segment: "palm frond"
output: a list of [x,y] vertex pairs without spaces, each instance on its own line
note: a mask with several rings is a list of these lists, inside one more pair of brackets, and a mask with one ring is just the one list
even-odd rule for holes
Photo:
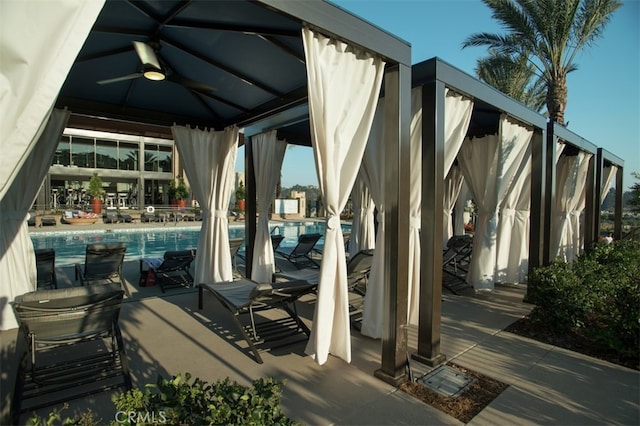
[[[474,46],[485,46],[496,54],[513,59],[518,57],[527,59],[529,66],[535,67],[538,79],[554,90],[561,90],[555,93],[555,100],[566,96],[566,75],[578,69],[575,61],[577,53],[592,45],[603,33],[614,12],[622,5],[621,0],[482,0],[491,10],[492,16],[507,34],[477,33],[468,37],[463,44],[463,48]],[[519,81],[519,75],[513,75],[509,77],[514,85]],[[534,85],[529,85],[527,90],[533,91],[530,95],[532,99],[539,99],[533,94]],[[563,108],[567,99],[561,99],[555,103]],[[554,116],[556,112],[550,111],[550,116]],[[505,72],[497,67],[496,72]],[[562,119],[562,110],[557,118]]]

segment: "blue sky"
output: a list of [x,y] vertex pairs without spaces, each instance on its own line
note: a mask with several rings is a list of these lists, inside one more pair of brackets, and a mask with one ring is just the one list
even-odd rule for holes
[[[640,172],[640,0],[623,0],[623,5],[614,15],[601,38],[577,59],[579,69],[568,76],[568,101],[564,117],[570,130],[592,143],[609,151],[625,160],[624,186],[625,190],[634,183],[631,172]],[[480,32],[502,32],[491,16],[489,9],[478,0],[333,0],[335,4],[410,43],[412,47],[412,63],[417,63],[435,56],[473,76],[476,59],[486,54],[486,48],[460,48],[463,42],[470,34]],[[286,152],[282,173],[282,183],[286,188],[295,184],[317,185],[311,148],[291,147]],[[243,170],[243,149],[238,154],[237,171]]]

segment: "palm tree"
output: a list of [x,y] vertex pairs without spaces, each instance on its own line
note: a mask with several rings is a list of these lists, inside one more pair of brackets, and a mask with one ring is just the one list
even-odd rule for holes
[[547,89],[546,104],[550,119],[564,125],[564,113],[567,102],[567,74],[578,69],[576,57],[580,51],[592,45],[602,34],[614,11],[623,4],[618,0],[482,0],[492,11],[492,16],[506,28],[507,34],[476,33],[467,38],[463,44],[463,48],[474,46],[487,46],[498,54],[514,58],[520,56],[526,57],[535,68],[538,75],[544,80]]
[[479,79],[485,82],[509,96],[521,102],[530,108],[540,112],[545,105],[546,89],[544,80],[536,76],[534,67],[529,62],[526,56],[519,56],[514,58],[496,53],[493,49],[490,49],[488,57],[478,59],[475,71]]

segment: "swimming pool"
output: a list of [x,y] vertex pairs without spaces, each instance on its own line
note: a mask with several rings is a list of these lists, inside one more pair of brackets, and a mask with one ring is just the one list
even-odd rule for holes
[[[135,260],[147,257],[162,257],[165,251],[182,250],[197,248],[200,227],[196,226],[188,227],[156,228],[147,228],[104,230],[58,231],[35,233],[30,234],[35,249],[52,248],[56,251],[56,266],[66,266],[84,262],[86,245],[96,243],[108,243],[121,242],[127,245],[125,260]],[[305,233],[324,233],[324,222],[290,222],[269,224],[273,233],[279,233],[285,236],[280,246],[295,246],[299,235]],[[244,237],[245,232],[244,225],[233,225],[229,224],[229,238],[235,238]],[[350,230],[350,225],[343,225],[343,230]],[[323,245],[323,238],[317,244]]]

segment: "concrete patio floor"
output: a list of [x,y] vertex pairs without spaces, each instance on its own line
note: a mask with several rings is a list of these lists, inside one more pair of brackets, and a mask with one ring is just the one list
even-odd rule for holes
[[[381,341],[365,337],[352,327],[352,360],[350,364],[331,356],[325,365],[319,366],[304,353],[305,343],[301,342],[263,353],[264,364],[257,363],[228,315],[211,295],[205,293],[204,308],[199,311],[197,289],[169,289],[163,295],[158,287],[138,287],[138,261],[129,261],[124,264],[124,275],[133,295],[123,303],[120,320],[134,385],[139,386],[154,382],[159,374],[166,377],[185,372],[210,382],[227,377],[247,386],[257,378],[273,377],[286,380],[283,395],[283,409],[290,418],[308,425],[455,425],[461,422],[377,379],[373,374],[380,365]],[[509,384],[509,388],[469,423],[483,425],[572,424],[640,424],[640,372],[502,331],[506,327],[530,311],[531,306],[523,303],[524,287],[496,286],[495,292],[487,295],[475,295],[469,292],[459,296],[447,294],[443,296],[442,351],[450,361]],[[1,389],[4,414],[10,401],[16,365],[15,346],[17,330],[0,332],[2,371]],[[106,425],[115,417],[115,410],[110,400],[112,393],[107,392],[70,402],[68,413],[90,407]],[[314,308],[314,297],[306,296],[299,304],[299,313],[310,326]],[[73,268],[57,268],[63,286],[73,284]],[[415,351],[417,331],[410,327],[408,333],[410,351]],[[415,376],[427,372],[427,368],[411,361]],[[29,416],[25,413],[20,420],[23,424]],[[38,410],[42,416],[52,409]]]

